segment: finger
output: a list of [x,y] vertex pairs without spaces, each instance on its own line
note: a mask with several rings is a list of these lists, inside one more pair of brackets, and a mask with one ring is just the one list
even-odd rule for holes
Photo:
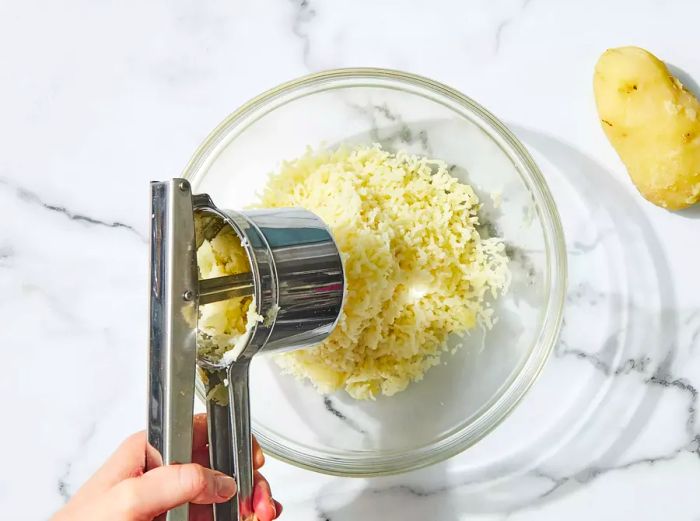
[[283,510],[283,508],[282,504],[275,500],[273,500],[275,505],[276,513],[276,518],[279,518]]
[[120,481],[127,478],[140,476],[144,472],[145,462],[146,446],[147,440],[145,431],[140,431],[126,438],[98,471],[95,476],[99,475],[109,482],[110,487]]
[[116,485],[108,496],[111,508],[117,512],[121,512],[129,519],[151,519],[161,513],[188,502],[202,504],[220,503],[229,499],[236,493],[236,483],[231,477],[195,464],[184,464],[182,465],[168,465],[154,469],[137,478],[128,479]]
[[197,450],[206,447],[208,443],[208,438],[207,415],[204,413],[197,414],[193,416],[193,450]]
[[276,507],[271,495],[270,487],[268,482],[257,470],[254,474],[253,509],[259,521],[273,521],[277,516]]
[[253,459],[254,469],[258,469],[262,467],[265,463],[265,459],[264,454],[258,442],[254,436],[252,439],[253,455]]
[[122,480],[140,475],[144,472],[145,460],[146,432],[142,431],[130,436],[123,441],[117,449],[95,473],[76,493],[73,497],[73,503],[79,503],[86,499],[94,497],[107,491]]

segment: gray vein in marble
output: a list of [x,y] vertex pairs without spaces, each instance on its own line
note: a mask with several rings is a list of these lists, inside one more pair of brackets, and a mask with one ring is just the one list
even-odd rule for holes
[[[550,496],[569,483],[574,484],[584,485],[608,473],[626,470],[643,465],[652,465],[662,462],[668,462],[673,460],[681,454],[686,453],[695,454],[700,460],[700,435],[696,435],[690,442],[675,450],[665,455],[654,457],[636,459],[619,465],[603,466],[590,466],[581,471],[569,476],[557,476],[539,468],[531,470],[527,475],[551,481],[551,487],[537,496],[537,500],[541,500]],[[396,485],[383,488],[371,488],[366,491],[372,494],[403,494],[421,498],[433,496],[451,492],[471,484],[471,480],[433,488],[419,488],[407,485]],[[511,514],[532,506],[532,502],[511,508],[508,513]]]
[[[390,149],[397,140],[402,143],[409,145],[418,142],[422,152],[428,155],[432,155],[432,151],[428,134],[425,130],[420,130],[415,133],[404,121],[401,115],[391,110],[387,104],[362,106],[357,104],[352,103],[348,105],[362,115],[366,116],[370,122],[370,128],[369,135],[372,140],[381,144],[383,148]],[[379,117],[391,123],[395,123],[398,129],[387,134],[383,138],[380,134],[379,123]]]
[[23,283],[22,290],[25,295],[36,295],[43,299],[55,315],[62,318],[69,323],[69,327],[75,332],[83,330],[89,325],[80,319],[79,316],[70,311],[70,306],[66,306],[66,303],[57,298],[51,294],[44,288],[38,285],[30,283]]
[[571,476],[556,477],[539,469],[537,469],[529,474],[548,480],[552,482],[552,487],[538,496],[538,499],[544,499],[552,495],[566,485],[573,483],[584,485],[605,474],[616,471],[621,471],[636,467],[644,464],[653,465],[658,462],[666,462],[671,461],[677,457],[683,450],[679,450],[667,455],[651,458],[642,458],[630,461],[624,464],[606,467],[589,467]]
[[[603,475],[612,472],[621,471],[643,465],[653,466],[658,463],[672,461],[680,455],[686,453],[694,454],[700,460],[700,435],[694,433],[696,417],[696,405],[698,397],[698,390],[684,378],[675,378],[668,373],[669,357],[657,370],[655,374],[645,381],[646,384],[657,385],[667,389],[677,389],[688,395],[690,403],[688,407],[686,421],[686,430],[690,438],[689,442],[665,454],[658,456],[635,459],[619,465],[600,466],[592,465],[573,475],[559,477],[548,473],[539,468],[534,470],[529,474],[552,481],[552,487],[538,497],[542,499],[552,494],[566,484],[573,482],[580,484],[586,484]],[[609,370],[604,364],[596,364],[596,367]]]
[[[70,482],[73,460],[71,459],[65,464],[64,469],[57,481],[56,490],[62,499],[66,504],[72,496],[72,494],[69,483]],[[82,452],[95,433],[98,422],[96,418],[94,421],[89,424],[84,433],[80,437],[78,441],[78,447],[82,454]]]
[[356,422],[349,418],[334,406],[331,398],[325,395],[323,398],[325,409],[329,412],[334,416],[345,423],[351,428],[356,431],[362,434],[367,434],[367,432],[359,426]]
[[9,245],[2,245],[0,248],[0,268],[4,267],[8,267],[10,266],[15,255],[14,249]]
[[652,361],[650,357],[641,357],[639,358],[633,358],[625,360],[614,372],[615,375],[628,374],[633,372],[640,373],[645,373]]
[[4,178],[0,178],[0,185],[12,190],[18,198],[26,203],[39,206],[49,211],[61,214],[73,221],[110,228],[123,229],[137,236],[142,242],[146,242],[146,238],[136,229],[132,226],[118,221],[104,221],[85,215],[74,212],[63,206],[48,203],[41,199],[39,195]]
[[584,281],[569,289],[566,296],[567,303],[577,303],[584,302],[592,306],[594,306],[598,304],[606,298],[606,293],[596,289],[589,282]]
[[[654,457],[640,458],[617,465],[592,465],[574,474],[559,476],[536,467],[525,474],[551,482],[551,486],[545,491],[538,495],[535,500],[508,508],[506,518],[547,498],[568,485],[585,485],[606,474],[626,470],[644,465],[652,466],[659,463],[672,461],[680,455],[689,453],[694,455],[700,459],[700,435],[694,435],[690,441],[682,446],[666,454]],[[474,483],[471,479],[432,488],[421,488],[411,485],[401,484],[378,488],[368,488],[364,492],[373,495],[391,494],[398,495],[405,495],[419,498],[423,498],[450,493]],[[331,517],[317,502],[316,510],[320,521],[330,521]],[[668,387],[678,387],[674,380],[670,380]],[[679,387],[685,389],[685,384]]]
[[543,499],[552,494],[563,486],[570,481],[570,477],[557,477],[549,474],[540,469],[535,469],[529,473],[529,475],[544,479],[552,482],[552,487],[543,493],[538,496],[539,499]]
[[[535,285],[537,278],[537,270],[533,261],[523,248],[510,244],[506,244],[505,248],[505,252],[510,261],[520,266],[526,274],[529,285]],[[495,229],[496,234],[491,236],[500,236],[498,229]]]
[[[636,459],[619,465],[601,466],[590,466],[570,476],[557,476],[539,468],[531,470],[528,475],[547,480],[551,482],[551,487],[537,496],[538,501],[547,498],[568,484],[574,484],[584,485],[608,473],[622,471],[644,465],[652,466],[658,463],[672,461],[680,455],[686,453],[692,453],[700,459],[700,435],[695,435],[690,442],[667,454],[655,457],[643,458]],[[420,489],[414,486],[402,485],[397,485],[384,488],[369,489],[368,492],[372,494],[404,494],[421,498],[447,493],[469,485],[471,481],[465,481],[435,488]],[[511,509],[508,513],[514,513],[533,505],[529,503]]]
[[582,350],[570,347],[568,345],[564,340],[560,340],[559,347],[555,353],[557,357],[562,358],[566,356],[573,356],[577,358],[588,362],[596,369],[602,372],[606,375],[610,375],[610,368],[608,363],[600,359],[594,354],[588,353]]
[[697,345],[700,338],[700,309],[690,313],[683,322],[682,327],[686,328],[690,328],[694,323],[698,323],[691,329],[692,333],[690,335],[689,344],[689,348],[692,352]]
[[686,453],[695,454],[700,460],[700,435],[696,435],[690,442],[679,448],[678,448],[667,454],[655,457],[645,458],[639,458],[619,465],[603,466],[591,466],[579,472],[572,476],[567,476],[559,478],[554,477],[540,471],[536,474],[551,480],[555,483],[553,489],[546,492],[540,498],[550,495],[557,489],[569,482],[574,481],[580,484],[586,484],[603,475],[613,472],[622,471],[644,465],[652,466],[658,463],[672,461],[682,454]]
[[568,254],[573,255],[584,255],[599,247],[603,240],[614,231],[610,229],[606,229],[598,233],[598,234],[593,240],[589,242],[575,241],[572,243],[571,248],[567,250]]
[[316,12],[310,5],[309,0],[293,0],[295,7],[295,12],[292,27],[292,33],[302,41],[302,56],[304,65],[310,69],[310,38],[304,27],[316,16]]
[[383,115],[388,120],[393,122],[397,121],[402,124],[402,122],[399,117],[389,110],[388,105],[374,105],[374,110]]
[[691,349],[695,349],[694,348],[698,342],[698,339],[700,339],[700,326],[698,326],[694,331],[691,337],[691,341],[690,344]]
[[421,129],[418,133],[418,139],[420,143],[423,150],[428,151],[430,150],[430,145],[428,135],[426,131]]
[[[480,222],[476,227],[479,234],[485,238],[498,237],[502,237],[500,230],[495,222],[495,219],[491,218],[492,217],[482,210],[479,215]],[[505,248],[505,252],[511,261],[515,261],[517,256],[522,253],[522,249],[510,244],[506,244]]]
[[686,429],[689,434],[693,435],[696,419],[696,407],[698,395],[698,390],[689,382],[683,378],[675,378],[661,372],[661,368],[655,375],[650,378],[646,381],[652,384],[661,386],[665,388],[675,388],[688,395],[689,399],[688,414],[686,421]]
[[612,368],[612,360],[616,353],[619,340],[619,332],[609,336],[601,350],[595,353],[590,353],[583,350],[571,347],[566,340],[560,339],[559,344],[555,352],[555,356],[562,358],[568,356],[572,356],[588,362],[596,369],[600,371],[607,376],[611,376],[626,375],[632,373],[645,373],[649,367],[652,361],[650,357],[645,356],[634,358],[628,358],[616,367]]
[[497,25],[495,33],[494,54],[498,54],[500,50],[501,42],[504,29],[511,23],[511,19],[507,19],[502,21]]
[[331,521],[330,517],[325,511],[321,509],[319,505],[317,504],[315,508],[317,521]]
[[[425,489],[405,484],[399,484],[383,487],[369,487],[362,491],[361,495],[378,496],[388,495],[409,496],[419,498],[425,498],[446,493],[459,486],[443,486],[432,489],[427,488]],[[332,515],[322,506],[321,501],[325,498],[322,496],[315,497],[315,509],[317,521],[332,521]]]
[[494,38],[494,54],[498,54],[500,50],[502,41],[503,33],[506,28],[527,8],[531,1],[532,0],[523,0],[518,12],[516,15],[508,17],[500,22],[496,27]]
[[416,497],[422,498],[442,494],[454,488],[450,486],[443,486],[431,489],[426,489],[404,484],[400,484],[384,488],[369,489],[369,492],[373,494],[383,494],[390,493],[407,494]]
[[58,479],[57,486],[57,490],[64,503],[64,504],[68,502],[72,495],[69,488],[68,481],[71,471],[72,465],[70,462],[65,465],[64,470],[61,474]]

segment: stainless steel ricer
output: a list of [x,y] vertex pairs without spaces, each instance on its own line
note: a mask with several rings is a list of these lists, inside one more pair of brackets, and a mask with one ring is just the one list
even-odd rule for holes
[[[162,465],[191,462],[192,424],[196,365],[204,372],[210,389],[219,384],[227,386],[228,402],[207,401],[210,458],[212,468],[236,477],[239,492],[231,502],[214,505],[215,521],[248,520],[252,518],[253,473],[248,376],[253,355],[302,348],[321,342],[331,333],[341,312],[344,295],[344,274],[341,256],[330,232],[321,219],[307,210],[296,208],[268,209],[239,212],[219,209],[207,194],[192,195],[190,184],[182,178],[152,183],[150,267],[150,330],[147,470]],[[225,358],[232,363],[197,355],[198,343],[210,341],[197,329],[198,306],[242,295],[253,295],[257,312],[264,318],[252,330],[245,343]],[[237,234],[248,256],[250,273],[200,280],[196,252],[204,240],[210,240],[227,227]],[[188,509],[186,505],[162,515],[168,521],[187,521]]]

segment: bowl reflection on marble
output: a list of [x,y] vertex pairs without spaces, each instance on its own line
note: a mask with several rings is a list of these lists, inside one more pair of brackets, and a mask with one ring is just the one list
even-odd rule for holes
[[[448,343],[461,346],[454,354],[446,352],[441,363],[402,393],[372,401],[354,401],[342,391],[323,397],[309,384],[280,373],[273,359],[258,355],[251,366],[251,402],[254,433],[267,453],[298,466],[326,473],[349,476],[364,476],[396,473],[432,464],[461,452],[495,428],[517,404],[539,374],[557,338],[561,321],[566,281],[566,261],[564,239],[556,207],[540,171],[517,139],[491,114],[461,93],[433,81],[401,72],[372,69],[343,69],[311,75],[275,88],[244,105],[215,129],[199,148],[184,172],[196,192],[208,192],[221,208],[241,208],[254,202],[269,173],[277,170],[283,160],[298,157],[309,147],[380,143],[390,151],[405,150],[443,160],[454,166],[452,173],[473,186],[483,201],[481,216],[485,231],[505,238],[513,279],[509,292],[495,304],[498,321],[490,331],[474,331],[465,338],[452,337]],[[198,381],[198,396],[203,398],[202,385]]]

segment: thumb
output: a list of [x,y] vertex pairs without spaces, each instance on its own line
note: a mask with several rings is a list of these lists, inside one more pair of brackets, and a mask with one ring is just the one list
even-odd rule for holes
[[209,469],[197,464],[184,464],[162,466],[145,473],[141,476],[125,480],[114,486],[108,495],[107,500],[112,511],[123,512],[129,520],[151,519],[161,513],[188,502],[202,504],[220,503],[229,499],[236,493],[237,487],[233,478],[222,473]]

